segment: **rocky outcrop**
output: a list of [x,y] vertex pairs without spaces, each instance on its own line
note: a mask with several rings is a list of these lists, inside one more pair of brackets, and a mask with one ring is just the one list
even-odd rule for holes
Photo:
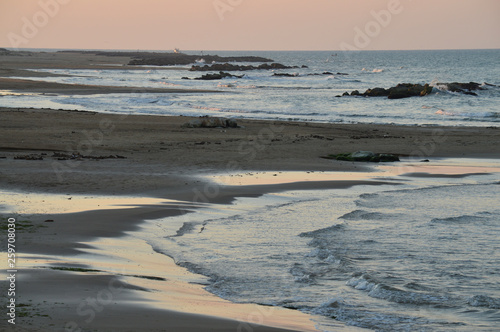
[[297,73],[292,74],[288,73],[274,73],[273,76],[278,77],[297,77],[300,75]]
[[326,159],[331,159],[343,161],[364,162],[393,162],[400,161],[399,156],[391,154],[386,154],[374,153],[370,151],[356,151],[358,152],[324,156],[326,157],[322,157]]
[[196,119],[192,120],[182,125],[183,128],[238,128],[238,124],[235,120],[231,119],[216,117],[211,117],[206,116]]
[[[182,53],[155,53],[141,52],[121,53],[120,51],[119,56],[129,56],[135,58],[129,62],[129,65],[150,65],[163,66],[182,65],[186,65],[194,63],[201,58],[207,63],[218,62],[273,62],[274,60],[261,57],[250,56],[230,57],[224,57],[216,55],[190,55]],[[103,55],[112,56],[116,54],[108,52],[102,52],[97,55]]]
[[350,75],[346,73],[342,73],[340,72],[334,73],[326,71],[322,73],[315,73],[307,74],[307,76],[313,76],[330,75],[338,75],[345,76]]
[[[390,99],[399,99],[412,97],[419,96],[423,96],[427,95],[432,92],[432,87],[428,84],[422,85],[418,84],[404,83],[388,89],[380,88],[369,89],[364,92],[361,96],[370,97],[386,97]],[[359,92],[353,91],[352,95],[359,95]]]
[[[433,87],[428,84],[423,85],[419,84],[403,83],[388,89],[378,87],[366,90],[363,94],[356,90],[350,93],[346,92],[341,96],[353,96],[376,97],[386,97],[390,99],[399,99],[420,96],[425,96],[433,92]],[[467,83],[459,83],[456,82],[452,83],[437,83],[436,87],[447,91],[463,93],[469,95],[478,95],[472,91],[480,90],[484,90],[481,84],[473,82]]]
[[[202,77],[194,78],[196,80],[218,80],[228,78],[242,78],[245,76],[243,75],[233,75],[229,73],[224,72],[220,71],[222,72],[211,74],[207,74],[200,76]],[[190,78],[184,77],[181,79],[188,79]]]
[[330,75],[328,76],[335,75],[348,75],[350,74],[337,72],[336,74],[331,72],[325,72],[321,73],[311,73],[303,75],[301,75],[297,73],[289,74],[291,73],[274,73],[273,76],[290,77],[309,76],[317,76]]
[[227,63],[221,64],[206,65],[202,66],[194,65],[188,70],[193,71],[238,71],[261,70],[266,70],[287,69],[291,69],[300,68],[296,66],[290,67],[279,63],[275,63],[269,64],[265,63],[258,66],[248,65],[238,65]]
[[479,83],[474,82],[464,83],[452,82],[454,83],[437,83],[436,86],[439,87],[443,87],[447,90],[452,92],[456,92],[463,93],[468,95],[472,95],[477,96],[477,93],[476,93],[472,91],[480,90],[484,90]]

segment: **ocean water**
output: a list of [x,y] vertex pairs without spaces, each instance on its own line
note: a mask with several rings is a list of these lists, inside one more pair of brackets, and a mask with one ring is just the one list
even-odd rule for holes
[[[311,314],[319,329],[328,332],[336,331],[339,322],[373,331],[497,331],[500,324],[500,175],[495,174],[460,177],[396,177],[398,185],[358,186],[345,190],[297,191],[268,195],[258,198],[238,198],[234,204],[222,206],[210,205],[183,216],[148,221],[139,234],[159,252],[171,257],[180,265],[199,275],[197,282],[204,284],[208,291],[233,302],[253,303],[297,309]],[[64,77],[32,78],[56,82],[121,86],[211,89],[219,93],[145,94],[125,94],[74,96],[0,93],[0,106],[17,107],[45,107],[103,112],[170,115],[213,115],[239,118],[296,120],[339,123],[392,123],[409,125],[496,126],[500,124],[500,50],[473,50],[467,51],[387,51],[342,53],[328,52],[212,52],[221,55],[257,55],[271,58],[283,64],[309,67],[275,72],[297,73],[297,77],[273,77],[271,71],[237,72],[244,78],[215,81],[182,80],[183,76],[198,77],[206,72],[188,72],[185,66],[167,70],[151,68],[130,71],[124,70],[52,70],[48,72],[72,75]],[[347,91],[393,86],[399,83],[432,83],[453,81],[487,83],[477,97],[436,89],[427,97],[392,100],[384,98],[334,97]],[[499,160],[491,160],[490,165],[500,168]],[[474,160],[471,165],[485,162]],[[334,74],[322,75],[326,70]]]
[[[235,204],[226,207],[212,206],[183,216],[148,222],[143,234],[144,238],[157,251],[173,258],[178,264],[203,277],[195,281],[206,286],[207,290],[223,298],[240,303],[252,303],[296,309],[313,315],[313,320],[321,331],[337,331],[339,322],[373,331],[497,331],[500,324],[500,178],[499,173],[461,177],[425,178],[395,177],[400,185],[358,186],[345,190],[297,191],[266,195],[260,198],[239,198]],[[491,161],[491,165],[500,166],[499,161]]]
[[[230,78],[212,81],[183,80],[182,77],[196,78],[207,72],[186,72],[190,66],[176,67],[172,70],[163,70],[153,67],[148,67],[141,70],[101,70],[97,64],[94,70],[41,70],[72,76],[67,77],[33,78],[39,80],[67,83],[164,88],[209,89],[219,91],[213,94],[188,93],[184,94],[125,94],[78,96],[34,95],[11,95],[7,92],[0,93],[0,106],[23,107],[44,107],[85,110],[102,112],[197,116],[209,115],[239,118],[296,120],[319,122],[370,123],[391,123],[409,125],[496,126],[500,123],[500,50],[451,50],[447,51],[387,51],[339,52],[204,52],[222,55],[252,55],[268,57],[288,66],[309,66],[305,68],[274,71],[298,75],[294,77],[275,77],[272,71],[263,70],[232,73],[245,76],[240,79]],[[335,97],[347,91],[358,90],[362,92],[369,88],[380,87],[388,88],[399,83],[429,83],[435,86],[434,92],[427,97],[391,100],[385,98]],[[436,86],[437,82],[471,82],[483,84],[484,90],[478,92],[478,97],[450,92]]]

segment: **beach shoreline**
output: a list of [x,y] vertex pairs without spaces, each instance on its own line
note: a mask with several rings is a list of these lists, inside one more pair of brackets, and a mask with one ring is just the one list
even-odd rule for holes
[[[15,332],[18,328],[35,331],[74,331],[91,329],[110,331],[160,331],[173,328],[180,331],[198,331],[206,326],[219,331],[236,331],[244,329],[255,331],[281,331],[290,330],[315,331],[307,315],[278,309],[269,310],[252,305],[236,305],[218,298],[203,290],[203,285],[191,283],[195,276],[176,265],[170,258],[155,252],[150,246],[134,236],[144,219],[173,216],[179,213],[177,208],[156,205],[127,209],[97,210],[66,214],[6,215],[20,222],[28,220],[37,231],[31,233],[18,230],[18,271],[17,283],[19,291],[16,297],[18,301],[18,315]],[[247,317],[252,314],[260,317],[255,323]],[[50,224],[45,222],[46,218],[53,218]]]
[[[106,201],[104,196],[92,197],[103,204],[99,209],[92,205],[89,195],[21,194],[5,196],[10,206],[16,206],[16,201],[27,209],[18,213],[1,213],[6,217],[29,223],[32,228],[20,229],[18,235],[19,256],[18,261],[20,291],[18,296],[22,314],[28,319],[19,318],[20,325],[32,331],[76,331],[80,328],[113,331],[161,331],[168,327],[181,331],[197,331],[206,326],[221,331],[315,331],[313,317],[295,310],[246,304],[235,304],[212,295],[203,289],[207,281],[179,266],[170,258],[156,251],[139,235],[147,222],[183,216],[185,221],[201,207],[219,208],[232,202],[236,197],[258,197],[264,194],[298,190],[343,189],[358,185],[395,186],[404,182],[398,175],[417,178],[424,174],[428,177],[454,176],[461,177],[498,171],[486,162],[477,166],[450,165],[445,162],[422,166],[405,163],[402,167],[390,165],[371,173],[353,172],[350,180],[339,180],[345,172],[318,172],[319,181],[306,172],[294,172],[292,177],[303,182],[288,182],[287,172],[277,173],[283,179],[274,184],[253,183],[259,177],[265,177],[267,172],[239,174],[244,182],[227,185],[220,182],[204,182],[218,188],[219,194],[211,197],[210,203],[199,201],[193,196],[190,201],[179,201],[156,198],[125,197],[115,196],[112,201]],[[53,207],[73,204],[80,212],[65,213]],[[338,322],[337,331],[354,331],[361,330]],[[408,168],[415,170],[412,174],[404,173]],[[92,300],[98,301],[98,305],[91,306]],[[27,210],[39,212],[27,215]]]
[[462,157],[497,158],[500,154],[500,134],[497,128],[379,125],[371,124],[329,124],[237,119],[240,128],[186,128],[182,125],[190,121],[191,117],[118,114],[42,109],[1,108],[0,169],[4,175],[0,180],[1,187],[43,192],[66,193],[113,194],[154,193],[167,189],[182,192],[186,188],[196,188],[199,180],[196,176],[204,174],[254,171],[366,171],[371,164],[328,160],[320,157],[327,155],[360,151],[395,154],[415,162],[443,157]]
[[[421,177],[423,167],[432,167],[433,163],[420,163],[421,158],[434,160],[434,155],[412,157],[411,152],[418,146],[405,146],[402,132],[429,138],[437,128],[384,126],[377,127],[378,137],[355,140],[352,136],[373,127],[367,125],[351,126],[240,120],[244,128],[212,129],[193,129],[180,127],[191,118],[120,115],[38,109],[3,109],[2,140],[0,145],[2,188],[40,194],[44,199],[35,202],[31,193],[23,196],[33,210],[51,195],[59,194],[59,206],[93,195],[133,196],[175,200],[167,203],[154,202],[127,209],[99,210],[93,205],[88,212],[61,214],[50,206],[34,215],[14,215],[20,219],[29,219],[35,227],[42,226],[20,243],[25,277],[18,280],[21,284],[35,278],[40,280],[37,287],[27,287],[22,298],[37,304],[28,306],[33,326],[46,326],[84,321],[87,317],[79,315],[75,308],[82,306],[89,292],[95,296],[115,279],[126,289],[116,296],[115,304],[109,306],[110,315],[96,313],[96,319],[88,326],[100,330],[122,330],[133,325],[135,331],[143,328],[124,318],[121,328],[112,317],[130,317],[136,322],[146,315],[156,320],[143,329],[149,331],[175,325],[181,331],[194,331],[206,323],[220,330],[234,331],[241,327],[246,315],[257,313],[257,322],[271,327],[250,326],[253,331],[277,331],[281,328],[303,331],[315,330],[309,316],[293,310],[279,309],[268,315],[264,307],[231,304],[208,293],[202,287],[170,276],[187,273],[166,257],[146,247],[143,257],[128,251],[125,255],[131,264],[122,264],[121,273],[94,263],[91,257],[108,256],[107,267],[117,258],[109,250],[100,248],[96,243],[131,242],[129,232],[138,231],[144,221],[190,212],[208,204],[230,204],[237,197],[257,197],[263,194],[292,190],[347,188],[353,185],[397,185],[396,179],[370,179],[370,174],[377,175],[371,164],[324,160],[321,155],[352,150],[360,147],[359,142],[372,140],[365,149],[379,150],[383,146],[385,152],[406,155],[404,170]],[[438,128],[439,132],[450,133],[443,148],[434,141],[436,153],[443,151],[438,157],[450,156],[451,151],[464,151],[456,156],[480,157],[499,158],[494,146],[481,150],[479,146],[461,144],[466,138],[488,141],[497,130],[476,130],[469,128]],[[96,140],[89,154],[96,156],[122,155],[126,158],[67,160],[51,156],[55,153],[79,153],[67,150],[67,146],[78,146],[82,139],[89,140]],[[247,145],[257,139],[262,128],[278,128],[275,143],[271,137],[257,141],[260,145]],[[148,274],[139,279],[140,271],[133,268],[134,264],[145,264],[144,257],[155,257]],[[252,181],[266,173],[278,182],[272,185],[268,180],[252,185]],[[72,300],[63,294],[73,293],[73,285],[85,286],[88,292],[75,292]],[[14,159],[24,155],[40,155],[44,160]],[[210,174],[221,176],[230,182],[216,183],[211,180]],[[162,294],[177,294],[174,301],[160,301]],[[241,146],[253,146],[251,155],[239,153]],[[64,170],[59,180],[56,165]],[[169,266],[167,275],[158,266]],[[243,177],[250,181],[241,185],[238,181]],[[185,317],[185,324],[177,325],[180,317]],[[288,171],[294,171],[292,181],[287,177]],[[339,141],[344,142],[349,147],[337,147]],[[339,329],[356,330],[339,324]],[[157,138],[168,134],[163,143]],[[51,295],[42,296],[42,290],[47,290]],[[113,124],[111,133],[103,130]],[[43,243],[36,241],[34,237],[44,239]],[[185,312],[180,315],[170,310]],[[136,135],[141,131],[142,141]],[[283,141],[288,143],[271,147]],[[278,161],[276,151],[281,153]],[[433,175],[429,170],[423,173]]]
[[[311,317],[296,310],[269,308],[263,306],[234,304],[211,295],[191,279],[196,277],[133,236],[147,221],[195,212],[199,207],[231,204],[237,197],[259,197],[264,194],[295,190],[350,188],[356,185],[398,185],[399,177],[392,175],[375,179],[378,169],[373,164],[323,159],[328,155],[361,151],[394,154],[404,160],[396,174],[407,173],[414,177],[455,176],[488,170],[475,169],[453,172],[434,163],[442,158],[490,158],[498,160],[500,156],[500,133],[497,127],[452,127],[363,124],[342,124],[235,119],[240,128],[187,128],[183,125],[194,119],[190,117],[103,113],[42,108],[37,105],[33,108],[0,108],[0,187],[5,197],[2,218],[15,218],[29,223],[18,230],[20,307],[19,330],[38,331],[75,331],[79,328],[102,331],[159,331],[171,329],[178,331],[197,331],[206,327],[219,331],[315,331]],[[4,57],[0,76],[50,75],[27,69],[91,69],[145,69],[127,66],[130,57],[104,57],[80,53],[65,54],[38,53],[29,57]],[[35,93],[76,94],[151,92],[209,92],[192,90],[145,89],[63,84],[0,77],[0,89],[25,94]],[[102,300],[93,309],[88,299]],[[112,204],[107,200],[111,195],[121,201]],[[339,323],[338,329],[356,330]],[[113,204],[131,206],[110,209]],[[224,183],[214,180],[225,177]]]

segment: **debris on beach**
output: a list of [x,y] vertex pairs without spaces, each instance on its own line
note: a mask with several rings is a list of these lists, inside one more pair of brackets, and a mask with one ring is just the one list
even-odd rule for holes
[[325,159],[330,159],[343,161],[364,162],[376,162],[374,163],[383,162],[393,162],[400,161],[399,156],[392,154],[374,153],[370,151],[359,151],[351,153],[345,153],[333,155],[333,154],[326,156],[321,157]]
[[43,156],[39,154],[33,154],[29,155],[23,155],[15,156],[14,159],[17,160],[43,160]]
[[[51,157],[58,160],[75,160],[90,159],[94,160],[109,159],[126,159],[126,157],[118,155],[99,156],[83,155],[79,153],[70,153],[70,154],[58,152],[54,152]],[[45,152],[40,154],[19,155],[14,157],[15,160],[39,160],[37,161],[43,160],[47,155]]]
[[107,159],[126,159],[126,157],[118,155],[98,156],[91,156],[81,155],[80,153],[76,153],[68,154],[58,152],[54,152],[52,156],[53,158],[57,158],[59,160],[71,160],[92,159],[96,160]]
[[182,125],[182,128],[237,128],[239,127],[236,121],[232,119],[223,118],[217,117],[202,116],[202,117],[190,121]]

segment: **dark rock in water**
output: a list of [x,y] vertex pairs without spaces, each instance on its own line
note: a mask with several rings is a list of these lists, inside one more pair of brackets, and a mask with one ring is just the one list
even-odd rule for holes
[[341,95],[344,96],[349,96],[349,93],[347,92],[345,92]]
[[363,95],[363,96],[372,97],[376,97],[389,96],[390,91],[383,88],[372,88],[374,89],[369,89],[364,92]]
[[437,86],[444,86],[448,91],[455,92],[463,93],[469,95],[477,96],[478,95],[474,92],[471,91],[482,90],[484,90],[479,83],[474,82],[464,83],[452,82],[454,83],[437,83]]
[[238,76],[240,75],[234,75],[224,72],[220,72],[217,74],[207,74],[195,79],[196,80],[218,80],[226,78],[243,78],[244,75]]
[[423,85],[419,84],[403,83],[388,89],[378,87],[371,89],[366,90],[362,95],[356,90],[349,95],[354,96],[359,96],[361,95],[367,97],[387,97],[390,99],[399,99],[412,97],[419,96],[423,96],[427,95],[431,93],[433,88],[428,84]]
[[[403,83],[388,89],[378,87],[366,90],[363,94],[359,94],[359,91],[355,90],[349,95],[353,96],[357,96],[361,95],[367,97],[388,97],[388,99],[399,99],[420,96],[425,96],[431,94],[434,88],[428,84],[423,85],[419,84]],[[437,86],[442,86],[447,90],[453,92],[457,92],[469,95],[478,96],[474,91],[485,89],[478,83],[473,82],[467,83],[459,83],[455,82],[453,83],[437,83]],[[345,93],[344,96],[348,96]]]
[[284,77],[297,77],[300,75],[297,73],[292,74],[286,73],[274,73],[273,76]]
[[204,116],[197,119],[192,120],[182,125],[183,128],[238,128],[238,125],[236,121],[232,119],[213,117]]
[[346,73],[342,73],[338,72],[336,74],[331,72],[326,71],[320,74],[321,73],[315,73],[307,74],[307,76],[313,76],[330,75],[341,75],[345,76],[346,75],[350,75]]
[[418,96],[424,96],[432,92],[432,87],[428,84],[423,85],[417,84],[403,83],[405,84],[399,84],[395,87],[390,88],[388,98],[391,99],[398,99],[411,97]]
[[329,155],[321,158],[338,160],[342,161],[365,162],[393,162],[400,161],[397,155],[390,154],[386,154],[374,153],[370,151],[357,151],[357,152],[341,154],[333,155]]
[[296,66],[292,67],[286,66],[282,64],[277,63],[273,63],[269,64],[265,63],[258,66],[248,65],[236,65],[228,63],[218,64],[200,66],[194,65],[188,70],[193,71],[238,71],[261,70],[285,69],[292,69],[299,68]]
[[464,83],[452,82],[454,83],[439,83],[436,85],[446,85],[449,90],[455,92],[462,92],[463,90],[470,91],[481,90],[485,89],[481,87],[479,83],[474,82]]

